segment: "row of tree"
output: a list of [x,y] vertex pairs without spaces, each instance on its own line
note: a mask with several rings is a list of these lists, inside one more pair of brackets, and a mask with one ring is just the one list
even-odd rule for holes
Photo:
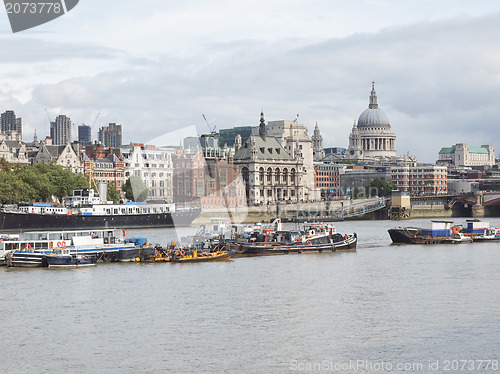
[[47,201],[55,197],[61,200],[66,196],[71,195],[72,189],[84,188],[88,187],[88,181],[81,175],[75,175],[70,171],[54,163],[47,164],[45,163],[36,164],[32,166],[14,163],[9,163],[0,157],[0,202],[4,204],[40,201]]

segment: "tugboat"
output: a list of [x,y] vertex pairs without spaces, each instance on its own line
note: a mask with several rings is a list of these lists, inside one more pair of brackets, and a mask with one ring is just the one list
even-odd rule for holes
[[314,224],[307,224],[303,226],[302,230],[280,230],[276,231],[268,230],[264,230],[262,234],[259,233],[250,235],[246,242],[240,240],[228,242],[226,247],[236,251],[235,257],[270,255],[300,253],[315,253],[345,251],[356,251],[357,237],[356,233],[343,235],[336,232],[336,228],[322,223],[316,223]]

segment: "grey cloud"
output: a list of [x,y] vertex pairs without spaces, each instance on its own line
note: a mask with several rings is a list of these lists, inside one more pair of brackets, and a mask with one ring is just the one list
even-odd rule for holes
[[62,60],[70,62],[76,59],[86,59],[106,60],[124,57],[124,53],[118,50],[93,44],[79,42],[71,43],[63,43],[53,42],[36,38],[14,37],[9,35],[0,38],[0,42],[4,51],[9,51],[9,53],[2,53],[1,60],[1,64],[10,63],[22,64],[45,63],[58,60]]
[[[183,126],[196,125],[200,132],[207,130],[200,114],[205,114],[218,128],[257,123],[260,110],[264,109],[267,119],[294,119],[298,112],[302,121],[312,127],[317,120],[325,138],[325,146],[347,146],[351,124],[367,106],[371,81],[375,79],[381,107],[387,114],[397,135],[398,154],[409,152],[424,161],[435,161],[439,148],[459,142],[468,142],[473,146],[498,142],[494,136],[499,115],[498,102],[500,89],[497,46],[500,14],[474,19],[461,18],[389,29],[370,34],[358,34],[342,39],[334,39],[301,47],[305,41],[283,40],[272,44],[246,40],[219,45],[192,57],[160,56],[157,61],[148,59],[142,64],[144,68],[116,71],[85,79],[81,78],[38,87],[34,90],[31,104],[56,106],[85,117],[92,111],[109,113],[103,120],[123,122],[125,140],[146,141]],[[116,52],[106,51],[114,58]]]

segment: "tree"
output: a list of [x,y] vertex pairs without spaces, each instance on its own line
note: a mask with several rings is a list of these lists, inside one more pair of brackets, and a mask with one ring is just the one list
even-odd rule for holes
[[353,197],[354,199],[358,198],[359,192],[359,188],[357,187],[355,187],[353,191]]
[[137,176],[130,176],[122,187],[122,189],[125,193],[126,200],[132,200],[138,202],[146,201],[148,195],[148,191],[147,187],[141,178]]
[[395,185],[391,182],[387,182],[379,178],[374,178],[376,179],[372,180],[368,186],[369,195],[372,196],[390,196],[392,190],[396,189]]
[[113,182],[107,184],[107,199],[111,201],[116,204],[117,203],[121,200],[121,196],[120,192],[116,189],[116,184]]
[[4,203],[9,203],[30,202],[42,200],[46,201],[55,196],[61,200],[66,196],[71,194],[72,190],[80,188],[84,188],[88,186],[87,180],[82,175],[76,175],[61,166],[54,163],[47,164],[43,163],[32,166],[20,164],[11,164],[0,158],[0,201]]

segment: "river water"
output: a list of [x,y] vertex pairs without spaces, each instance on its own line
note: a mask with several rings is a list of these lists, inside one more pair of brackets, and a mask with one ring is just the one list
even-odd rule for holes
[[[387,230],[396,224],[390,221],[339,222],[336,227],[340,233],[357,232],[359,239],[357,252],[289,255],[284,256],[240,258],[225,262],[194,264],[143,263],[99,264],[95,267],[69,270],[0,268],[2,322],[0,326],[1,371],[7,373],[61,373],[66,372],[101,373],[221,373],[402,372],[499,372],[500,348],[500,243],[475,243],[468,245],[392,245]],[[127,236],[144,236],[152,242],[164,243],[175,238],[174,229],[127,230]],[[428,227],[430,220],[414,220],[401,224]],[[491,226],[500,226],[500,219],[490,219]],[[182,236],[197,229],[179,229]]]

